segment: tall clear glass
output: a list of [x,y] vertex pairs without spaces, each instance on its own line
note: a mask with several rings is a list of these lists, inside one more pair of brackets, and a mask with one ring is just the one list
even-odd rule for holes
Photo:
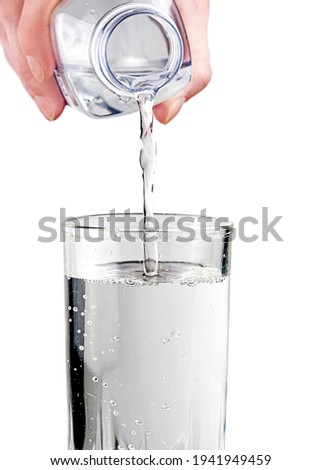
[[[229,284],[232,225],[214,218],[163,214],[156,214],[149,238],[143,231],[144,223],[143,216],[138,214],[110,214],[69,219],[64,224],[67,348],[69,426],[69,448],[78,450],[111,449],[185,450],[224,449],[227,373],[229,308]],[[159,251],[159,268],[157,276],[145,277],[143,264],[143,243],[155,243],[156,237]]]

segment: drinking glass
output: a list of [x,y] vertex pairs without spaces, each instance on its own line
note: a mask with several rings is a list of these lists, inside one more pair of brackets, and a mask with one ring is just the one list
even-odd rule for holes
[[[229,311],[229,288],[232,223],[210,217],[164,214],[155,215],[150,233],[144,232],[144,217],[139,214],[112,214],[67,219],[63,225],[65,257],[65,283],[66,305],[69,430],[69,449],[82,450],[117,449],[180,450],[223,449],[225,436]],[[158,275],[149,277],[144,274],[144,254],[143,243],[156,243],[158,247]]]

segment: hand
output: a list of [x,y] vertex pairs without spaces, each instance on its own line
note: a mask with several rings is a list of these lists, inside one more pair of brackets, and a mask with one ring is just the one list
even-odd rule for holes
[[41,111],[48,120],[54,120],[62,113],[65,103],[54,77],[55,61],[51,44],[50,33],[50,20],[51,12],[61,0],[0,0],[0,38],[6,59],[18,75],[22,83]]
[[180,12],[186,29],[191,51],[193,76],[190,85],[178,95],[155,107],[155,116],[162,123],[166,124],[172,120],[179,112],[184,104],[191,98],[203,90],[209,84],[212,74],[210,63],[210,56],[208,42],[208,29],[209,7],[209,0],[175,0]]
[[[7,60],[20,78],[25,88],[34,100],[45,117],[49,120],[56,120],[64,110],[65,103],[54,77],[55,60],[51,43],[50,30],[50,19],[52,11],[62,0],[0,0],[0,40]],[[155,107],[156,118],[163,123],[167,123],[174,118],[186,101],[199,92],[209,83],[211,76],[207,38],[207,27],[209,11],[209,0],[175,0],[184,20],[188,35],[191,49],[194,73],[192,81],[186,90],[179,95]]]

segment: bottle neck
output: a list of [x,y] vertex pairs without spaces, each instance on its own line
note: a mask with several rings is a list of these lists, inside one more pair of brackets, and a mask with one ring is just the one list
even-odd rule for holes
[[[99,21],[94,30],[91,41],[90,52],[91,63],[95,72],[102,83],[111,90],[121,96],[130,97],[142,91],[149,91],[156,94],[158,90],[168,84],[175,76],[182,65],[183,55],[183,42],[179,31],[174,21],[168,16],[153,6],[134,2],[123,5],[110,11]],[[118,27],[123,27],[126,33],[129,45],[132,33],[130,23],[135,18],[142,19],[143,16],[153,21],[158,35],[162,34],[167,46],[167,53],[165,59],[159,62],[161,66],[156,68],[152,66],[155,52],[156,56],[158,51],[152,51],[147,59],[147,63],[139,69],[139,63],[133,68],[126,64],[126,51],[120,49],[115,55],[115,48],[119,48],[117,41],[113,41],[113,36],[116,32]],[[137,34],[141,34],[141,44],[152,41],[154,37],[144,37],[147,33],[137,28],[133,31]],[[112,63],[115,56],[118,61],[125,60],[117,67]],[[131,56],[129,51],[127,56]]]

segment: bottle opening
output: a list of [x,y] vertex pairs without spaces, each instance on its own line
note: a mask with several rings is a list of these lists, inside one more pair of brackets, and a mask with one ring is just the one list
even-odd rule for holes
[[92,37],[91,48],[91,58],[94,70],[101,81],[115,93],[128,96],[143,91],[149,90],[155,93],[169,82],[175,76],[182,64],[183,52],[183,43],[177,27],[170,17],[165,16],[155,8],[143,6],[128,4],[113,10],[103,17],[96,27]]

